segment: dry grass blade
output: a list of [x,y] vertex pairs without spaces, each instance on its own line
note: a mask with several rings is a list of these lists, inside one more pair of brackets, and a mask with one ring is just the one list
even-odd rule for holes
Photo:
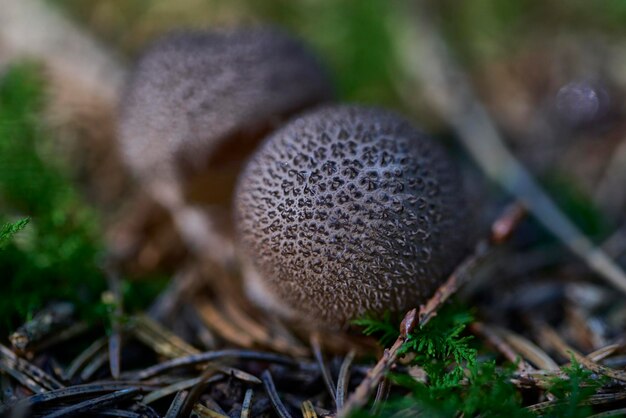
[[621,291],[626,292],[626,274],[605,252],[595,246],[560,210],[527,170],[506,147],[493,122],[476,97],[467,78],[452,57],[435,23],[438,19],[427,12],[429,8],[425,1],[419,1],[407,13],[397,14],[395,24],[391,25],[397,57],[408,78],[417,86],[421,86],[427,100],[454,129],[467,150],[487,174],[520,200],[546,228],[557,237],[575,254],[585,261],[592,270]]
[[152,349],[157,353],[168,358],[175,358],[189,355],[200,354],[199,350],[189,344],[154,320],[145,315],[140,315],[132,319],[133,323],[132,332],[137,339],[141,341]]
[[205,350],[215,349],[217,346],[217,342],[215,336],[203,322],[194,308],[189,305],[182,306],[181,312],[188,326],[189,326],[200,342]]
[[227,299],[224,303],[225,314],[240,328],[253,338],[259,344],[270,348],[276,351],[297,356],[304,356],[308,354],[308,350],[296,341],[292,340],[288,340],[280,335],[273,335],[269,332],[270,328],[262,326],[253,320],[234,303],[232,299]]
[[536,345],[527,339],[509,330],[502,328],[494,327],[494,331],[500,335],[506,341],[527,360],[534,364],[538,368],[542,370],[555,371],[560,370],[559,366],[549,355]]
[[593,352],[588,354],[587,356],[591,361],[596,362],[602,361],[604,359],[611,356],[624,348],[624,344],[620,343],[611,344],[601,348]]
[[188,391],[182,391],[177,393],[173,400],[164,417],[167,418],[175,418],[180,416],[180,412],[185,400],[188,395]]
[[103,407],[133,396],[140,392],[140,388],[126,388],[97,398],[78,403],[54,412],[45,416],[45,418],[58,418],[66,416],[75,416],[79,413],[98,408]]
[[75,358],[70,364],[66,370],[64,374],[64,379],[68,381],[72,379],[79,370],[90,360],[100,352],[104,349],[107,343],[107,339],[103,337],[95,341]]
[[196,308],[205,325],[213,330],[223,338],[228,341],[234,344],[242,347],[249,348],[254,345],[254,341],[252,337],[245,333],[240,329],[234,326],[209,302],[204,302],[197,306]]
[[39,386],[49,390],[59,389],[64,387],[64,385],[42,370],[29,362],[17,356],[8,348],[0,344],[0,367],[7,370],[7,372],[24,384],[34,382]]
[[137,388],[143,391],[148,391],[151,387],[136,384],[136,382],[115,382],[110,383],[79,385],[46,392],[41,394],[37,394],[21,400],[18,403],[27,406],[37,406],[45,403],[66,402],[86,398],[90,398],[95,394],[108,393],[130,388]]
[[307,400],[302,403],[301,408],[303,418],[318,418],[318,416],[311,402]]
[[228,415],[218,412],[205,406],[200,403],[196,403],[192,409],[195,414],[202,418],[229,418]]
[[194,355],[187,356],[174,359],[161,363],[138,372],[134,377],[143,380],[176,368],[189,367],[204,363],[220,360],[231,359],[254,360],[258,361],[288,365],[293,365],[297,363],[294,360],[288,357],[278,354],[250,350],[228,349],[222,350],[210,351]]
[[249,418],[250,414],[250,408],[252,400],[253,395],[254,393],[252,389],[247,389],[245,393],[241,411],[240,418]]
[[260,379],[253,375],[242,370],[236,368],[225,366],[216,366],[216,369],[228,376],[231,376],[243,382],[254,384],[261,384],[262,382]]
[[523,371],[532,369],[532,367],[525,362],[521,355],[516,352],[513,347],[508,344],[494,329],[480,322],[475,322],[470,325],[470,328],[473,332],[482,336],[511,363],[518,363],[518,370]]
[[109,359],[108,351],[104,351],[94,357],[84,368],[80,375],[81,380],[86,381],[90,380],[94,373],[106,364]]
[[350,368],[355,356],[355,351],[351,350],[346,357],[342,363],[337,381],[336,397],[337,407],[338,410],[342,409],[344,404],[344,400],[347,393],[350,375]]
[[[150,393],[143,398],[142,403],[149,404],[163,398],[192,387],[196,385],[201,381],[202,377],[193,378],[177,382],[173,384],[154,391]],[[219,380],[222,376],[213,376],[211,381],[215,381]]]
[[325,363],[321,349],[319,333],[312,333],[310,339],[310,341],[313,353],[321,371],[324,382],[326,386],[327,390],[336,406],[338,408],[336,396],[336,389],[330,372]]
[[562,338],[550,327],[544,324],[540,328],[540,333],[543,338],[562,355],[566,357],[572,356],[576,361],[584,367],[595,373],[597,373],[622,382],[626,382],[626,372],[615,370],[598,364],[591,360],[574,349],[564,342]]
[[283,403],[280,398],[277,392],[273,379],[269,370],[265,370],[261,376],[264,386],[272,404],[273,408],[280,418],[291,418],[291,416]]

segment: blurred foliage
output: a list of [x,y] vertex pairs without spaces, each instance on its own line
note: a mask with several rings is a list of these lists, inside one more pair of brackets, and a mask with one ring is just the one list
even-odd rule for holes
[[0,81],[0,189],[0,201],[2,212],[30,216],[31,222],[20,236],[0,252],[0,263],[5,280],[0,281],[0,293],[7,296],[0,299],[0,315],[3,319],[1,326],[9,326],[12,322],[23,318],[52,300],[64,299],[75,301],[80,308],[92,310],[93,302],[97,301],[104,286],[102,275],[95,262],[100,251],[97,222],[94,214],[84,203],[57,166],[52,155],[46,151],[51,144],[49,135],[42,123],[41,111],[45,102],[44,87],[37,67],[29,64],[16,66],[7,71]]
[[[45,103],[45,87],[38,67],[32,64],[22,64],[10,68],[0,80],[0,225],[25,215],[30,218],[3,225],[0,234],[0,265],[4,279],[0,281],[0,331],[5,331],[54,300],[67,300],[75,303],[82,318],[89,319],[101,318],[107,311],[106,306],[100,302],[101,293],[107,288],[99,262],[103,252],[102,240],[97,214],[79,195],[52,151],[53,141],[51,132],[46,128],[42,114]],[[147,299],[156,296],[155,287],[163,286],[164,280],[125,284],[130,305],[145,307]]]
[[399,103],[394,89],[393,58],[389,34],[386,28],[394,4],[384,0],[299,1],[281,0],[262,1],[246,0],[209,0],[205,1],[187,0],[172,2],[161,0],[129,0],[124,2],[123,13],[119,7],[119,3],[103,0],[85,2],[81,0],[61,0],[53,2],[94,30],[107,42],[115,44],[115,49],[133,54],[152,38],[173,28],[221,26],[243,23],[273,22],[287,28],[310,42],[328,64],[335,76],[341,97],[345,100],[398,107]]
[[393,2],[382,0],[371,0],[367,1],[353,0],[342,1],[294,2],[285,0],[272,2],[249,2],[254,12],[268,20],[277,22],[289,28],[311,42],[328,61],[336,77],[341,97],[346,100],[398,107],[399,101],[396,97],[394,83],[394,59],[389,31],[387,29],[394,6]]

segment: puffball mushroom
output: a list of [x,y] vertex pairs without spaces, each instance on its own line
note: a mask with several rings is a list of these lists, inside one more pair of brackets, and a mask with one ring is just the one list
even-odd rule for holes
[[125,161],[144,187],[173,214],[173,218],[184,239],[201,253],[208,246],[218,253],[225,247],[219,240],[209,243],[213,234],[203,213],[191,206],[189,196],[200,190],[206,204],[230,203],[230,197],[240,165],[258,142],[281,121],[309,106],[328,101],[332,96],[332,87],[325,70],[314,55],[302,43],[279,30],[268,28],[242,28],[225,31],[202,31],[173,33],[156,42],[141,57],[126,87],[119,119],[119,144]]
[[300,116],[267,138],[253,156],[240,176],[234,202],[237,244],[248,292],[252,299],[267,309],[292,320],[322,328],[339,328],[367,313],[380,314],[386,311],[403,311],[426,301],[460,261],[467,249],[467,211],[460,179],[453,163],[441,147],[396,114],[381,109],[346,105],[325,107]]

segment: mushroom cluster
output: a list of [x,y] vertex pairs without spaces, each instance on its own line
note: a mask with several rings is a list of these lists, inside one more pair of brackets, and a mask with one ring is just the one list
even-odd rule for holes
[[[332,89],[325,70],[301,43],[274,29],[242,29],[224,33],[201,32],[173,34],[156,43],[140,60],[128,87],[121,114],[120,143],[128,165],[161,204],[170,210],[184,238],[201,253],[224,244],[207,245],[203,240],[211,241],[210,219],[192,203],[190,190],[200,191],[210,201],[217,201],[220,187],[228,189],[221,197],[233,201],[235,237],[232,241],[239,261],[247,293],[261,307],[302,324],[326,329],[341,328],[363,314],[403,310],[426,301],[459,261],[467,248],[466,217],[467,213],[462,186],[454,164],[441,147],[398,115],[382,109],[350,105],[319,105],[332,99]],[[228,167],[234,167],[238,178],[236,187],[218,176]],[[243,170],[238,164],[250,157]]]

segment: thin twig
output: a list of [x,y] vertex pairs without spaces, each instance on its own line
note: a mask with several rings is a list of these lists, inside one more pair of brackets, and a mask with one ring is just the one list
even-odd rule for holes
[[365,405],[370,395],[382,379],[395,363],[402,347],[408,336],[416,326],[423,327],[435,316],[437,311],[460,286],[469,280],[472,269],[486,256],[493,245],[503,244],[505,238],[510,236],[523,217],[520,213],[521,209],[518,204],[508,207],[504,212],[493,224],[499,226],[492,228],[492,236],[487,240],[480,242],[477,246],[475,252],[462,262],[427,302],[419,308],[419,315],[416,308],[409,311],[404,317],[400,326],[400,334],[390,349],[385,350],[383,355],[378,362],[370,371],[348,399],[344,406],[336,415],[340,418],[345,418],[355,409]]

